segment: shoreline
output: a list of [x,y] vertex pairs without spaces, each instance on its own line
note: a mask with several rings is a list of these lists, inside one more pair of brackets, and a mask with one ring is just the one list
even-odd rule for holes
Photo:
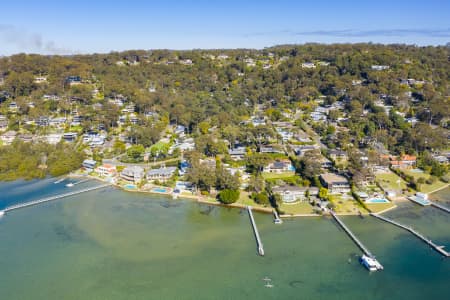
[[[105,180],[101,178],[89,175],[79,174],[70,174],[66,175],[62,175],[71,178],[87,178],[105,183],[109,183],[113,186],[123,191],[127,192],[131,192],[147,194],[161,195],[173,198],[171,199],[176,199],[193,200],[198,203],[203,204],[214,206],[218,206],[226,208],[231,208],[246,209],[248,205],[240,204],[241,203],[224,204],[217,201],[215,202],[209,201],[206,197],[199,195],[178,195],[175,197],[170,193],[157,192],[149,190],[127,189],[120,185],[116,183],[112,183]],[[287,218],[310,217],[321,217],[325,215],[317,214],[284,214],[279,216],[282,218]],[[268,208],[262,207],[252,206],[252,210],[262,213],[268,214],[272,214],[275,208]],[[336,213],[336,215],[341,216],[350,216],[369,215],[369,213],[349,213],[344,212],[340,213]],[[380,213],[396,208],[398,206],[394,206],[385,210]],[[169,188],[167,187],[161,186],[156,185],[153,187]]]

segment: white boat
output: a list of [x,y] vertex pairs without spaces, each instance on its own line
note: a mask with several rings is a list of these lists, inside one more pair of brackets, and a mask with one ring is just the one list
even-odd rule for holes
[[363,255],[360,259],[361,264],[366,267],[369,271],[372,271],[383,270],[383,266],[373,257],[370,257],[366,255]]
[[274,223],[277,224],[282,224],[282,220],[278,218],[276,219],[274,219]]
[[5,211],[1,210],[0,213],[0,217],[4,216],[5,215]]
[[66,187],[72,187],[75,185],[73,183],[70,183],[66,184]]
[[54,184],[56,184],[60,183],[66,179],[64,176],[63,178],[61,178],[54,182]]
[[275,286],[269,283],[266,284],[264,286],[268,288],[272,288]]

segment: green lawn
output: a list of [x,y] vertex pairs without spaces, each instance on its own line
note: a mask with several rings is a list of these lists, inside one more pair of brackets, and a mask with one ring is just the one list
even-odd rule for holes
[[297,202],[299,203],[291,204],[281,204],[280,207],[280,211],[284,213],[285,214],[312,214],[314,213],[313,208],[308,202]]
[[[439,180],[437,180],[432,184],[427,184],[425,183],[420,185],[420,191],[426,193],[428,193],[440,188],[446,185],[447,184]],[[426,173],[421,173],[415,172],[411,170],[401,170],[406,174],[412,176],[417,183],[418,179],[422,177],[426,180],[431,177],[431,175]]]
[[283,173],[262,173],[263,178],[266,179],[281,179],[293,177],[295,176],[295,173],[293,172],[285,172]]
[[261,205],[255,202],[249,197],[249,193],[245,191],[240,191],[240,196],[237,202],[236,203],[248,206],[258,207],[265,208],[270,208],[271,206],[270,204],[266,205],[267,206]]
[[366,212],[366,210],[362,207],[360,205],[356,200],[352,199],[342,199],[340,198],[342,197],[333,195],[330,200],[335,206],[335,211],[338,213],[351,213]]
[[389,203],[366,203],[366,205],[371,212],[377,213],[383,211],[387,209],[396,206],[391,202]]
[[391,172],[386,172],[388,173],[381,173],[376,175],[376,179],[379,184],[386,190],[402,190],[406,188],[407,188],[407,183],[397,175],[395,173]]

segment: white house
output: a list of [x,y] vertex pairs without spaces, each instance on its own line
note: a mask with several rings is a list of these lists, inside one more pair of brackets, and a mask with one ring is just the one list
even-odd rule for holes
[[120,176],[123,180],[136,183],[140,181],[144,178],[144,170],[142,167],[138,166],[133,166],[131,167],[126,167],[120,174]]
[[175,167],[161,167],[163,168],[149,170],[146,175],[147,180],[152,180],[165,181],[169,179],[174,175],[177,170],[177,168]]
[[307,187],[287,186],[284,186],[280,187],[276,187],[272,189],[272,193],[280,195],[282,201],[286,203],[290,203],[300,201],[307,201],[308,199],[307,195],[309,194],[309,196],[313,197],[317,197],[319,190],[317,187]]

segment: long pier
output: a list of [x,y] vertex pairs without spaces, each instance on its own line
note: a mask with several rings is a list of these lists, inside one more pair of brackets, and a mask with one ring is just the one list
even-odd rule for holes
[[254,219],[251,206],[247,206],[247,210],[251,221],[252,226],[255,236],[257,243],[258,251],[259,255],[264,256],[264,250],[263,245],[261,241],[257,227]]
[[111,185],[112,184],[105,184],[101,185],[87,188],[80,190],[62,194],[49,197],[33,201],[18,204],[7,207],[4,209],[0,211],[0,215],[2,215],[8,212],[22,208],[23,208],[51,201],[67,197],[83,193],[99,189],[104,188]]
[[442,255],[446,257],[449,257],[450,255],[447,251],[443,250],[444,246],[439,246],[434,243],[429,239],[424,236],[413,229],[412,228],[387,218],[377,214],[371,213],[369,214],[374,217],[401,228],[408,231],[420,239],[431,247]]
[[450,208],[447,207],[437,203],[433,202],[432,201],[430,205],[442,210],[448,213],[450,213]]
[[337,222],[344,230],[355,243],[363,252],[366,255],[373,258],[374,257],[372,254],[362,243],[351,231],[338,217],[331,209],[330,211],[330,213]]

